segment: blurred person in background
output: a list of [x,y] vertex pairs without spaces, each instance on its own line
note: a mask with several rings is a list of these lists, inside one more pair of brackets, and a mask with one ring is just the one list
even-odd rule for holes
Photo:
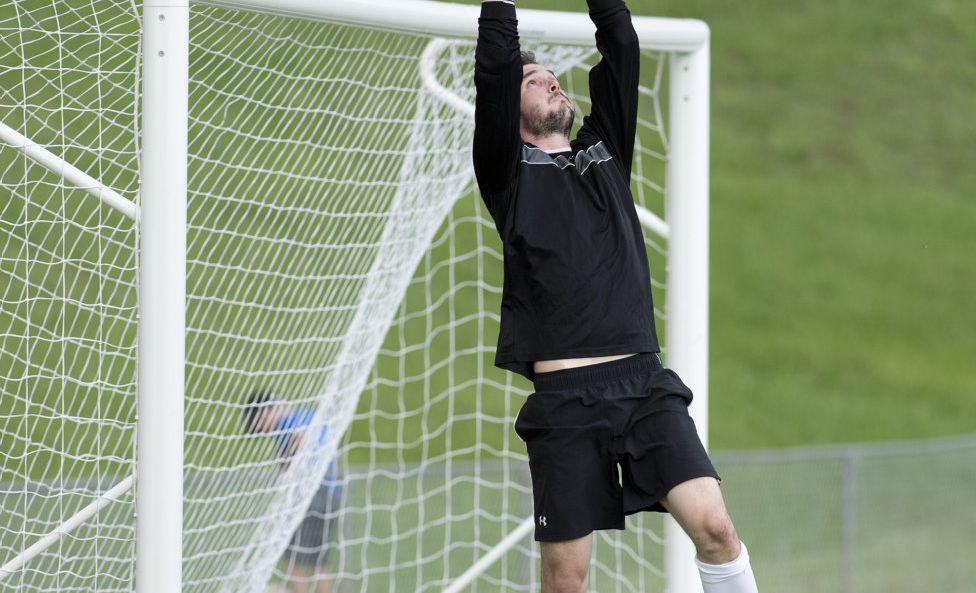
[[[336,534],[337,512],[341,502],[342,488],[337,462],[333,460],[311,501],[304,518],[296,530],[281,559],[286,566],[287,581],[284,590],[290,593],[331,593],[331,578],[325,567],[328,558],[329,546]],[[296,407],[280,402],[270,391],[260,390],[251,394],[246,401],[243,414],[245,429],[248,433],[265,434],[274,439],[276,446],[276,457],[282,468],[286,468],[304,440],[309,438],[309,430],[315,415],[314,408]],[[323,426],[318,433],[316,443],[321,446],[326,442],[329,427]]]

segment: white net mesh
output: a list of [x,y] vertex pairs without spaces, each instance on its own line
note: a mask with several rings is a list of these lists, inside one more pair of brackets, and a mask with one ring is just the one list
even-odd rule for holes
[[[134,471],[133,452],[135,401],[136,271],[136,235],[132,221],[4,143],[0,147],[0,562],[4,565]],[[132,201],[138,191],[136,106],[139,24],[128,4],[35,2],[0,4],[0,123],[50,150]],[[0,583],[2,591],[128,591],[132,572],[132,492],[128,492]]]
[[[471,186],[471,116],[425,84],[420,65],[432,38],[209,8],[194,9],[191,16],[184,583],[185,591],[255,591],[316,581],[340,591],[440,591],[532,513],[524,451],[510,425],[530,385],[492,367],[501,281],[500,249],[495,231]],[[134,223],[9,147],[0,148],[4,200],[0,230],[4,279],[2,356],[0,562],[7,562],[134,471],[136,238]],[[81,11],[54,2],[36,9],[19,4],[0,8],[2,43],[20,61],[3,63],[3,122],[133,201],[137,191],[139,15],[130,4],[97,0]],[[0,591],[129,590],[132,586],[134,499],[130,491],[0,583]],[[629,532],[600,534],[590,584],[594,591],[646,591],[661,587],[659,519],[645,516]],[[658,98],[663,61],[647,54],[633,192],[639,203],[661,213],[665,148]],[[296,427],[249,434],[242,421],[246,398],[257,390],[272,392],[285,409],[304,413],[304,436],[282,463],[281,449]],[[474,591],[528,591],[536,577],[535,546],[526,538],[471,585]],[[436,85],[469,104],[473,101],[471,39],[433,45]],[[592,47],[531,47],[557,73],[586,113],[586,71],[597,59]],[[311,504],[328,536],[303,538],[301,555],[282,554]],[[664,248],[648,242],[655,278],[663,281]],[[314,502],[322,484],[335,495],[324,506]]]

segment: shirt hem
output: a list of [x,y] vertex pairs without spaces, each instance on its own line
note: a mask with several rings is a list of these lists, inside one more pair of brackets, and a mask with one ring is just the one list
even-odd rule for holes
[[582,358],[586,357],[636,353],[657,353],[661,351],[658,342],[650,342],[632,343],[594,348],[590,347],[578,349],[550,352],[496,352],[495,366],[504,370],[514,372],[532,380],[534,376],[532,366],[534,362],[544,360],[554,360],[566,358]]

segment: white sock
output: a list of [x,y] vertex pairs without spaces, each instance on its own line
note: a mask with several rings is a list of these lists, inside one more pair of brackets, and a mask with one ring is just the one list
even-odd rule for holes
[[749,560],[749,556],[745,544],[740,542],[741,548],[739,557],[727,563],[716,565],[705,563],[696,558],[695,562],[698,567],[705,593],[758,593],[756,581]]

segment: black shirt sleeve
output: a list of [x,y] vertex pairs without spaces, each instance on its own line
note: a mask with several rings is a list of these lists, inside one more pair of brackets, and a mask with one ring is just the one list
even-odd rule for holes
[[503,1],[489,1],[482,4],[475,58],[475,84],[476,88],[474,141],[473,150],[474,170],[483,198],[493,215],[507,208],[507,204],[502,203],[515,181],[521,143],[519,133],[520,90],[522,69],[514,3]]
[[589,77],[592,112],[584,119],[578,137],[590,144],[603,139],[611,153],[622,165],[623,173],[629,178],[632,163],[637,120],[638,88],[640,72],[640,51],[638,38],[633,26],[630,13],[622,0],[587,0],[591,19],[596,26],[596,44],[602,59],[590,70]]

